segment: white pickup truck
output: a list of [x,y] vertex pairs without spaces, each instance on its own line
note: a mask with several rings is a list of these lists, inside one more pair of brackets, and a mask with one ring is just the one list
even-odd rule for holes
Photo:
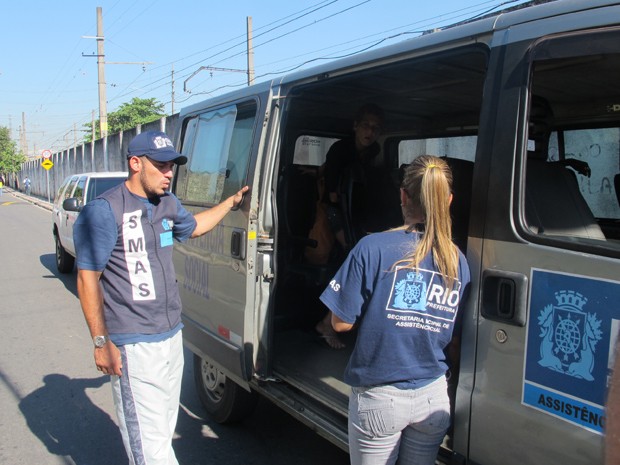
[[67,177],[60,186],[54,200],[52,211],[53,223],[53,232],[55,243],[57,268],[60,273],[72,273],[75,259],[75,250],[73,240],[73,226],[83,205],[97,196],[127,179],[127,172],[93,172],[73,175]]

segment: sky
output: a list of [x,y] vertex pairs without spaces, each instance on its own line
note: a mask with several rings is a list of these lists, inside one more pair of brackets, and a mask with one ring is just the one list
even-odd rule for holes
[[86,123],[99,116],[97,54],[97,6],[102,8],[107,113],[111,113],[134,98],[155,98],[168,114],[177,113],[182,107],[247,85],[246,29],[248,16],[252,23],[255,83],[275,78],[294,70],[306,68],[342,57],[413,38],[422,32],[521,4],[527,0],[270,0],[111,0],[25,0],[4,3],[0,42],[0,126],[8,127],[19,148],[24,134],[30,156],[40,156],[44,150],[60,151],[82,142]]

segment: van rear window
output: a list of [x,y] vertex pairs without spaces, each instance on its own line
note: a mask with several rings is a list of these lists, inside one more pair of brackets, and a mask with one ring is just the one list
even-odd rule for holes
[[422,155],[431,155],[439,157],[445,157],[471,161],[475,160],[477,136],[469,136],[405,140],[399,141],[398,154],[399,166],[411,163],[413,160]]
[[320,166],[325,162],[327,153],[333,143],[340,139],[326,137],[307,135],[303,135],[298,137],[295,144],[293,163],[296,165]]

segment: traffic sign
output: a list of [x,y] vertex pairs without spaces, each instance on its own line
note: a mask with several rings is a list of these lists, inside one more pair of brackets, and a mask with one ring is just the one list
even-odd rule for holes
[[42,157],[45,159],[50,159],[52,155],[52,152],[48,149],[42,151]]
[[41,164],[41,166],[47,170],[51,169],[54,165],[52,161],[48,159],[45,159]]

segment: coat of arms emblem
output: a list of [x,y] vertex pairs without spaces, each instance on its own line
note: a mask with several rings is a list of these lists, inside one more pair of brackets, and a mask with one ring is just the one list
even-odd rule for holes
[[394,285],[395,295],[393,307],[400,309],[407,309],[420,310],[424,311],[426,308],[426,303],[427,285],[423,278],[422,274],[411,271],[408,271],[404,279],[400,280]]
[[564,374],[589,381],[593,380],[592,372],[594,367],[594,355],[597,343],[602,338],[601,320],[596,318],[596,314],[587,313],[582,310],[589,300],[578,292],[564,290],[555,293],[556,305],[550,304],[545,306],[540,312],[538,319],[541,340],[539,365]]

